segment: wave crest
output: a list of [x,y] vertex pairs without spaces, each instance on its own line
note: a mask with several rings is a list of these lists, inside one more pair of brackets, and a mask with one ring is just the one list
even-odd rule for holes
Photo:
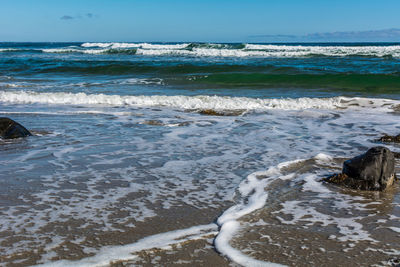
[[166,44],[140,43],[84,43],[77,47],[72,47],[44,49],[41,51],[49,53],[70,53],[103,54],[116,53],[135,54],[149,56],[180,56],[203,57],[262,57],[285,58],[308,57],[320,56],[331,57],[345,57],[350,56],[373,57],[389,57],[400,58],[400,45],[370,46],[332,46],[310,45],[283,45],[261,44],[229,44],[207,43],[188,43]]
[[327,98],[306,98],[266,99],[239,97],[215,96],[200,95],[196,96],[185,96],[181,95],[171,96],[158,95],[146,96],[129,96],[98,94],[74,93],[61,92],[53,93],[41,93],[29,91],[0,91],[0,102],[21,104],[20,103],[29,104],[33,103],[44,104],[69,105],[101,105],[124,106],[149,107],[155,106],[164,107],[177,108],[185,110],[201,110],[205,109],[216,110],[261,110],[259,111],[275,109],[289,110],[355,108],[374,108],[375,112],[378,107],[388,111],[393,105],[397,105],[399,101],[382,99],[356,98],[337,97]]
[[189,46],[191,44],[186,43],[180,44],[162,44],[142,43],[84,43],[80,46],[86,48],[91,48],[95,47],[100,48],[123,49],[128,48],[134,48],[153,49],[183,49]]

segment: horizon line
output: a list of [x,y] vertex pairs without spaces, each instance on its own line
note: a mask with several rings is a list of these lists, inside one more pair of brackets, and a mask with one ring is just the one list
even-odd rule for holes
[[233,42],[211,41],[0,41],[0,43],[207,43],[228,44],[285,44],[295,44],[302,43],[317,44],[340,43],[356,44],[359,43],[388,43],[392,44],[399,43],[400,45],[400,41],[306,41],[302,41],[290,41],[289,42],[283,41],[279,41],[257,42],[244,42],[246,41],[238,42]]

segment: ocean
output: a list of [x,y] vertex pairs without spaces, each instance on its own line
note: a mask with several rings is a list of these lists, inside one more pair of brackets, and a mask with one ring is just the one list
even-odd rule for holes
[[12,118],[31,131],[34,136],[11,140],[0,140],[0,266],[305,266],[393,266],[400,257],[400,190],[398,183],[385,192],[356,191],[321,182],[324,177],[339,172],[345,160],[363,153],[372,146],[383,145],[396,152],[400,152],[400,145],[377,142],[384,133],[395,135],[400,134],[400,43],[332,43],[246,44],[190,43],[0,43],[0,116]]

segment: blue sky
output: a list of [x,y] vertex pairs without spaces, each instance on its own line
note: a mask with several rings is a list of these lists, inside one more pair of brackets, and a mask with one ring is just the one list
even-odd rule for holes
[[108,0],[2,0],[0,7],[0,41],[165,41],[186,41],[240,42],[288,41],[400,41],[400,4],[399,0],[338,0],[334,1],[322,0],[241,0],[201,0]]

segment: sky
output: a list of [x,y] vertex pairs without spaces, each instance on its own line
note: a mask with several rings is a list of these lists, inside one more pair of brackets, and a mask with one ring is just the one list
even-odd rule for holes
[[242,42],[335,41],[400,41],[400,0],[394,0],[286,0],[128,0],[0,0],[0,41],[30,41],[34,42],[47,41],[135,42]]

